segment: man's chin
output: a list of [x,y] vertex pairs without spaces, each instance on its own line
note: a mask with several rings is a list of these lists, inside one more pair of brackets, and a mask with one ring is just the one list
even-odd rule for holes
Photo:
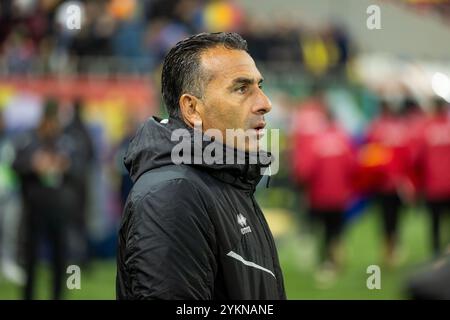
[[232,132],[229,136],[228,133],[223,136],[216,136],[215,139],[218,142],[222,142],[222,144],[225,139],[225,144],[229,147],[240,151],[249,152],[258,152],[262,149],[261,146],[264,145],[262,142],[265,135],[266,131],[265,129],[248,129],[244,131],[243,129],[236,129],[241,131],[239,132]]

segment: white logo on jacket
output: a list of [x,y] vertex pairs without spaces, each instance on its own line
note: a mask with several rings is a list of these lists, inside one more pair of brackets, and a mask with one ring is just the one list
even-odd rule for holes
[[237,220],[238,224],[243,228],[241,228],[241,232],[244,236],[244,234],[251,232],[251,230],[250,226],[247,226],[247,220],[242,214],[238,214],[237,216]]

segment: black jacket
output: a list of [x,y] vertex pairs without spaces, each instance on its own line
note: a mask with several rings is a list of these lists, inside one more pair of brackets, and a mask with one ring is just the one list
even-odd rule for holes
[[[65,134],[59,136],[53,140],[43,141],[39,136],[36,130],[33,130],[20,135],[15,143],[16,152],[13,167],[20,180],[24,208],[26,214],[46,214],[40,218],[58,219],[62,224],[73,211],[72,209],[76,201],[75,195],[74,182],[82,171],[79,158],[76,152],[75,141]],[[41,176],[33,170],[31,161],[35,153],[39,150],[66,156],[70,161],[69,168],[65,171],[55,175]]]
[[[171,150],[179,141],[170,141],[173,130],[187,127],[180,120],[172,119],[167,123],[162,123],[155,117],[149,119],[138,131],[131,143],[124,161],[135,183],[126,203],[119,233],[116,287],[118,299],[285,299],[284,283],[273,238],[263,214],[254,197],[255,187],[261,179],[261,161],[256,164],[248,164],[249,154],[240,153],[236,155],[246,159],[246,164],[189,164],[174,165],[171,160]],[[201,142],[203,150],[210,142]]]

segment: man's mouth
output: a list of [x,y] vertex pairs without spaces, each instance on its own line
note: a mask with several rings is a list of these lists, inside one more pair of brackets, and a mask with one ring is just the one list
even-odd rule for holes
[[259,139],[263,137],[265,133],[265,129],[264,129],[266,125],[265,122],[262,122],[253,127],[253,128],[256,132],[258,140]]

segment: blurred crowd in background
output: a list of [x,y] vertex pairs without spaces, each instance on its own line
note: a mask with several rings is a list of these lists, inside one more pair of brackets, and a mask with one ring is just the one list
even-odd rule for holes
[[[319,255],[321,276],[331,277],[345,264],[341,238],[347,224],[362,214],[369,205],[376,204],[384,240],[383,265],[395,268],[398,258],[398,231],[402,223],[402,206],[425,206],[429,215],[429,250],[436,257],[445,251],[450,239],[448,222],[444,215],[450,211],[450,121],[449,113],[450,81],[443,70],[430,77],[413,63],[414,71],[409,83],[392,78],[372,83],[369,79],[374,67],[361,63],[360,49],[342,25],[330,24],[316,29],[297,20],[283,19],[262,19],[248,13],[235,1],[179,0],[119,0],[80,1],[42,0],[3,0],[0,14],[0,269],[7,278],[25,286],[23,298],[33,298],[35,266],[41,257],[51,261],[53,273],[53,298],[62,298],[62,277],[69,262],[78,264],[88,270],[91,259],[115,256],[117,230],[123,205],[132,184],[122,162],[129,141],[140,123],[153,114],[166,115],[158,93],[161,62],[167,52],[175,43],[191,34],[204,31],[237,31],[247,40],[250,52],[266,79],[266,90],[275,108],[267,115],[269,128],[280,129],[280,172],[272,179],[271,196],[260,199],[263,207],[281,207],[289,210],[323,239]],[[69,4],[77,4],[82,10],[81,30],[68,30],[65,26],[65,14]],[[414,84],[427,82],[422,88]]]
[[258,61],[284,63],[294,62],[304,65],[309,72],[321,74],[331,68],[341,68],[348,60],[352,50],[347,34],[337,26],[329,26],[320,30],[311,30],[294,20],[278,19],[274,21],[249,16],[233,1],[179,0],[146,0],[140,1],[130,0],[70,1],[79,5],[82,10],[81,28],[79,32],[66,29],[68,4],[58,0],[32,1],[19,1],[5,0],[2,5],[0,43],[2,49],[1,62],[4,72],[9,74],[61,72],[65,73],[89,71],[113,73],[123,71],[145,73],[158,68],[167,51],[178,41],[192,34],[204,31],[238,31],[249,41],[249,50]]

